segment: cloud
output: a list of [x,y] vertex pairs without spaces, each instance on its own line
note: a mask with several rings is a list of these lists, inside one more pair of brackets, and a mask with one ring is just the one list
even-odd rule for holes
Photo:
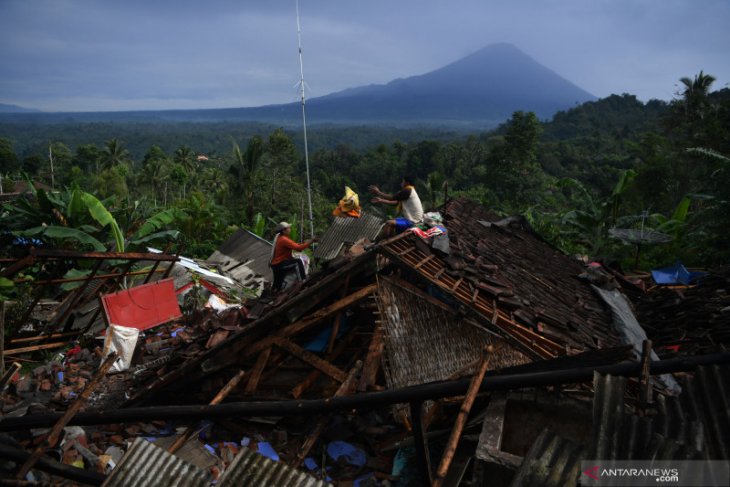
[[[339,90],[419,74],[438,68],[493,42],[510,42],[561,75],[598,96],[628,92],[643,98],[672,98],[678,77],[691,76],[702,69],[718,77],[717,89],[730,81],[730,67],[725,59],[730,46],[730,1],[706,0],[700,3],[689,0],[517,0],[506,2],[416,0],[353,2],[300,0],[305,77],[311,98]],[[217,0],[203,3],[191,0],[124,1],[84,0],[2,0],[0,10],[0,101],[51,110],[108,110],[249,106],[296,101],[299,70],[294,2],[264,2]]]

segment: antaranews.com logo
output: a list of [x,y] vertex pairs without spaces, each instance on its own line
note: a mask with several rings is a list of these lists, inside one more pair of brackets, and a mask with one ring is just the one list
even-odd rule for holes
[[583,461],[581,465],[581,473],[579,479],[580,485],[589,486],[646,486],[667,485],[692,487],[696,486],[723,487],[730,487],[730,461],[702,461],[698,460],[676,461],[647,461],[595,460],[593,461]]

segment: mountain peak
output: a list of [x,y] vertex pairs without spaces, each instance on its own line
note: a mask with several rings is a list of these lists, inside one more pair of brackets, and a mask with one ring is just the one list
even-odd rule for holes
[[390,119],[422,121],[501,122],[518,110],[535,112],[540,118],[548,118],[556,112],[597,98],[536,61],[513,44],[505,43],[495,43],[484,47],[439,69],[420,75],[394,80],[384,85],[373,85],[354,88],[323,97],[310,100],[310,104],[320,110],[322,115],[328,112],[333,103],[337,103],[339,112],[358,112],[363,116]]

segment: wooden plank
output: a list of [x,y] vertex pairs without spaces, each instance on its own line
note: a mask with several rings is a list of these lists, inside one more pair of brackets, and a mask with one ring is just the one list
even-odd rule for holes
[[[298,468],[307,456],[318,439],[328,422],[329,417],[321,417],[318,421],[312,433],[308,436],[296,458],[293,461],[291,465],[294,468]],[[355,382],[355,378],[358,372],[362,367],[362,361],[357,361],[354,367],[350,370],[342,384],[335,393],[333,397],[343,397],[351,394],[351,390]]]
[[[342,310],[336,316],[333,326],[332,331],[329,338],[327,348],[327,353],[331,353],[334,347],[334,343],[339,332],[342,316]],[[349,285],[350,276],[348,275],[345,279],[340,297],[340,298],[344,298],[348,291]]]
[[157,253],[142,253],[120,252],[100,252],[96,251],[86,252],[82,252],[70,250],[52,249],[31,249],[28,256],[47,258],[70,259],[131,260],[168,261],[177,261],[179,257],[175,256]]
[[[292,389],[291,393],[294,398],[299,398],[302,394],[305,391],[319,378],[322,373],[319,370],[315,369],[301,382]],[[355,330],[354,329],[345,336],[331,353],[327,355],[325,359],[330,362],[336,360],[348,347],[356,336]]]
[[384,347],[384,327],[382,323],[377,323],[371,340],[365,360],[362,374],[358,386],[358,391],[362,392],[367,390],[369,386],[375,383]]
[[244,394],[249,395],[254,394],[258,386],[262,373],[268,362],[272,350],[270,346],[259,354],[255,364],[251,371],[244,393]]
[[414,266],[414,269],[419,269],[435,257],[435,256],[436,255],[433,254],[429,255]]
[[413,247],[407,247],[405,250],[397,252],[397,255],[401,257],[402,257],[411,252],[416,248]]
[[44,335],[40,335],[29,337],[18,338],[12,339],[8,342],[11,344],[25,343],[30,342],[39,341],[58,338],[62,338],[79,335],[81,333],[75,330],[74,332],[62,333],[56,333]]
[[[213,405],[220,404],[238,385],[245,376],[245,370],[239,370],[224,386],[209,403],[209,405]],[[192,436],[195,431],[196,430],[189,426],[186,429],[167,450],[170,453],[174,453],[186,443]]]
[[644,340],[642,345],[641,370],[639,381],[640,389],[640,410],[642,414],[644,414],[648,405],[652,402],[652,389],[650,373],[650,368],[652,348],[652,340]]
[[112,352],[104,361],[96,374],[77,398],[66,411],[62,417],[56,422],[48,436],[35,450],[22,466],[15,477],[20,480],[24,479],[30,470],[45,452],[47,449],[55,446],[59,440],[65,426],[70,422],[73,417],[86,402],[114,363],[117,358],[117,354]]
[[316,368],[325,374],[339,382],[343,382],[347,379],[347,374],[327,361],[284,338],[280,337],[273,337],[271,342],[275,345],[285,350],[301,360]]
[[3,355],[12,355],[25,353],[43,350],[63,347],[68,345],[68,342],[53,342],[55,343],[44,344],[25,347],[15,349],[5,350]]
[[2,391],[7,383],[9,383],[12,378],[21,368],[21,364],[17,362],[13,362],[8,369],[8,370],[3,372],[2,378],[0,378],[0,391]]
[[0,277],[8,278],[14,275],[21,270],[32,265],[35,261],[35,257],[31,255],[27,255],[4,269],[0,273]]
[[488,369],[490,354],[493,350],[490,345],[485,352],[477,372],[473,378],[459,412],[439,465],[436,471],[436,476],[433,482],[433,487],[441,487],[445,478],[457,448],[460,437],[480,387],[485,374]]
[[285,338],[295,335],[304,331],[344,309],[357,303],[377,290],[377,284],[371,284],[339,300],[309,316],[289,325],[276,333],[275,335],[256,342],[243,350],[240,356],[242,358],[247,358],[271,346],[274,342],[276,338]]

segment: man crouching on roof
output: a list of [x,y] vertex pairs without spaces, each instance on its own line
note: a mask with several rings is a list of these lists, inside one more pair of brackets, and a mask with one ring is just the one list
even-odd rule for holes
[[392,235],[394,229],[396,233],[400,233],[413,226],[419,223],[423,220],[423,208],[419,197],[414,186],[414,180],[408,176],[403,176],[401,183],[401,190],[393,195],[386,194],[374,185],[369,186],[369,191],[377,196],[370,201],[375,204],[380,203],[396,206],[396,213],[402,215],[386,222],[387,226],[386,235]]
[[291,225],[286,222],[280,222],[275,229],[276,235],[273,243],[270,264],[273,273],[274,281],[272,287],[273,292],[278,292],[281,288],[284,282],[286,275],[291,271],[295,271],[299,281],[304,280],[305,276],[304,266],[301,260],[293,257],[293,251],[301,251],[309,247],[316,239],[310,239],[300,244],[293,241],[289,236],[291,232]]

